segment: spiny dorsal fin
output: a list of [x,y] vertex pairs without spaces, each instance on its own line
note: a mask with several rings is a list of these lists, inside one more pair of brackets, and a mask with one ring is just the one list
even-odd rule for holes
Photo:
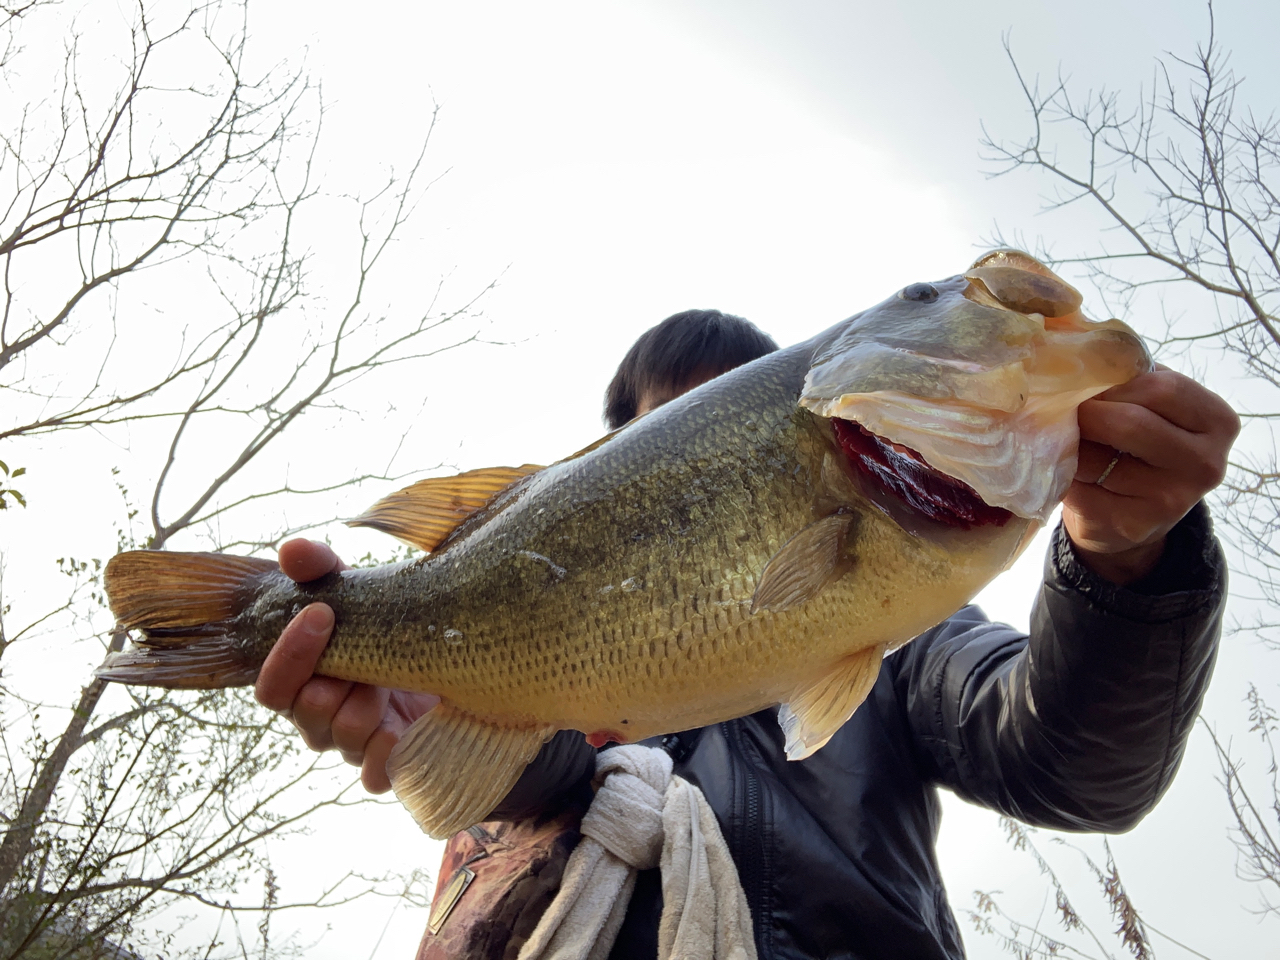
[[460,524],[487,504],[492,498],[518,480],[544,469],[541,465],[526,464],[519,467],[497,467],[472,470],[450,477],[425,479],[384,498],[359,517],[347,522],[348,526],[373,528],[390,534],[414,546],[429,552],[435,549]]
[[620,432],[627,424],[605,434],[585,447],[562,459],[556,462],[558,464],[567,462],[578,459],[595,450],[600,447]]
[[785,747],[788,761],[804,759],[823,746],[849,718],[870,692],[878,676],[887,645],[882,644],[858,652],[843,659],[832,669],[797,692],[779,711],[778,720],[786,738]]
[[752,601],[751,613],[766,610],[779,612],[813,598],[850,568],[851,562],[845,553],[844,542],[853,520],[853,514],[836,513],[810,524],[792,537],[766,564]]

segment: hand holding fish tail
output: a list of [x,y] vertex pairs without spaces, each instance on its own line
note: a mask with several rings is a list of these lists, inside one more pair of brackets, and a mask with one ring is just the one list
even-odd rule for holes
[[[313,750],[337,749],[347,763],[360,767],[362,783],[371,793],[385,793],[391,786],[386,771],[386,759],[406,728],[439,701],[436,697],[313,675],[316,665],[330,638],[335,618],[329,605],[315,602],[304,609],[289,623],[263,665],[254,689],[258,701],[287,717],[297,727],[305,743]],[[279,556],[281,570],[296,582],[307,582],[347,567],[326,544],[299,539],[282,544]]]
[[1078,471],[1063,504],[1063,523],[1082,562],[1100,576],[1122,585],[1136,581],[1151,571],[1162,556],[1166,535],[1198,501],[1224,479],[1230,447],[1240,429],[1240,420],[1225,400],[1190,378],[1163,367],[1158,368],[1082,403],[1078,412],[1081,439]]

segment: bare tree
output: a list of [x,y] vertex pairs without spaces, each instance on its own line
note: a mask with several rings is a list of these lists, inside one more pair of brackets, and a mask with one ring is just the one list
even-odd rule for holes
[[[1030,136],[1012,143],[986,135],[983,144],[996,175],[1029,171],[1049,179],[1048,209],[1086,205],[1101,219],[1102,239],[1096,248],[1071,256],[1041,250],[1054,263],[1081,265],[1121,315],[1173,288],[1182,301],[1206,306],[1207,321],[1168,315],[1158,354],[1217,369],[1246,382],[1246,428],[1215,512],[1228,527],[1239,569],[1257,589],[1257,616],[1241,628],[1280,651],[1274,612],[1280,605],[1280,468],[1277,463],[1276,428],[1280,423],[1280,123],[1273,113],[1251,110],[1218,38],[1210,4],[1208,39],[1188,58],[1170,56],[1158,62],[1151,90],[1131,101],[1107,89],[1078,94],[1061,75],[1049,85],[1027,78],[1009,53],[1033,121]],[[1266,699],[1276,691],[1252,688],[1248,695],[1248,720],[1270,767],[1251,779],[1226,739],[1212,735],[1233,820],[1239,875],[1258,884],[1263,912],[1280,916],[1280,798],[1274,742],[1278,718]]]
[[[231,258],[235,234],[306,195],[285,196],[264,168],[278,167],[283,151],[297,133],[298,112],[308,91],[302,75],[280,72],[249,83],[243,78],[244,28],[225,37],[223,5],[214,3],[189,8],[177,21],[158,26],[148,8],[140,5],[127,33],[131,53],[104,103],[99,89],[102,62],[85,66],[79,31],[74,27],[66,48],[59,101],[30,104],[15,98],[0,134],[0,172],[8,187],[0,229],[0,254],[5,282],[0,328],[0,373],[7,414],[0,438],[98,423],[192,373],[203,372],[218,357],[219,339],[205,338],[182,355],[176,365],[141,383],[135,375],[124,393],[106,384],[117,332],[110,317],[102,336],[87,336],[81,307],[119,293],[121,282],[147,268],[194,255]],[[106,360],[88,384],[68,384],[38,351],[101,349]],[[186,56],[222,61],[210,86],[172,90],[174,60]],[[166,118],[190,108],[195,112],[189,136],[177,138]],[[286,284],[296,264],[286,247],[279,280]],[[16,411],[39,408],[41,414],[25,421]],[[11,62],[8,73],[19,73],[19,63]]]
[[1115,960],[1126,953],[1138,960],[1150,960],[1156,956],[1152,935],[1178,947],[1186,954],[1208,960],[1206,956],[1145,922],[1125,887],[1109,845],[1105,843],[1106,863],[1102,866],[1085,852],[1059,838],[1051,838],[1050,842],[1058,846],[1070,848],[1082,861],[1095,882],[1115,926],[1112,930],[1101,932],[1078,912],[1056,870],[1035,842],[1037,831],[1008,818],[1000,818],[1012,848],[1028,854],[1050,885],[1054,902],[1048,918],[1043,912],[1033,923],[1012,917],[1002,908],[995,893],[975,891],[975,907],[967,913],[978,933],[997,939],[1003,948],[1021,960],[1041,958],[1078,958],[1082,960]]
[[57,0],[8,0],[0,5],[0,70],[3,70],[20,48],[15,36],[15,30],[22,17],[40,6],[47,6]]
[[[140,0],[122,29],[124,57],[94,61],[72,20],[58,92],[52,99],[0,98],[13,105],[0,134],[0,260],[4,282],[0,334],[0,439],[11,445],[56,432],[75,437],[144,430],[157,450],[144,508],[132,508],[118,522],[121,547],[133,546],[139,511],[147,526],[137,545],[159,550],[181,535],[213,549],[265,550],[301,527],[277,520],[266,530],[251,514],[278,496],[326,495],[384,474],[347,470],[303,489],[262,457],[309,418],[341,415],[355,385],[372,373],[417,363],[476,339],[475,298],[444,310],[437,285],[419,303],[386,312],[368,306],[371,283],[426,188],[424,159],[436,112],[427,110],[422,152],[365,199],[348,199],[355,251],[343,300],[310,301],[308,244],[300,225],[313,205],[335,203],[315,185],[322,109],[304,73],[284,67],[247,76],[247,10],[231,0],[174,5]],[[9,761],[0,782],[0,957],[112,957],[161,950],[167,955],[286,954],[296,945],[272,935],[271,918],[298,904],[279,888],[262,841],[297,828],[316,809],[355,802],[345,793],[320,798],[296,789],[326,765],[298,754],[292,737],[241,693],[177,694],[116,689],[90,678],[57,728],[42,717],[51,709],[23,692],[21,675],[0,674],[0,746]],[[0,607],[0,667],[13,647],[41,633],[68,644],[94,636],[109,651],[126,642],[106,617],[99,579],[102,560],[62,560],[62,573],[70,577],[67,602],[6,633],[7,607]],[[48,11],[36,0],[2,9],[3,79],[14,95],[29,63],[47,62],[49,51],[23,48],[14,27]],[[346,877],[308,905],[321,906],[376,891],[416,895],[416,880]],[[200,945],[174,939],[179,917],[195,911],[226,920]],[[261,922],[247,934],[237,918],[247,911]],[[184,321],[163,321],[165,302]]]

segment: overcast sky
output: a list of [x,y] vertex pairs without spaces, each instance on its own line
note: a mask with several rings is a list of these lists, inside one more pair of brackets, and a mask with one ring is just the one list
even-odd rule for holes
[[[809,336],[910,282],[945,277],[966,267],[994,232],[1042,239],[1064,254],[1097,242],[1099,224],[1086,209],[1039,217],[1040,182],[1023,174],[991,180],[979,146],[984,127],[996,139],[1017,140],[1029,131],[1025,104],[1001,44],[1006,35],[1025,74],[1049,80],[1064,72],[1081,91],[1106,86],[1133,95],[1151,84],[1158,55],[1191,53],[1207,32],[1207,9],[1199,2],[998,3],[711,0],[620,2],[301,4],[264,0],[251,13],[252,43],[261,62],[304,58],[328,105],[322,163],[331,191],[356,190],[410,158],[434,102],[442,108],[427,163],[441,177],[411,227],[416,275],[399,278],[405,292],[447,279],[446,292],[459,301],[499,279],[483,301],[489,345],[470,346],[413,381],[381,384],[399,404],[426,404],[395,465],[404,470],[446,462],[463,469],[499,463],[550,462],[600,435],[600,395],[621,354],[640,332],[669,314],[690,307],[715,307],[749,317],[785,344]],[[1156,814],[1113,845],[1135,901],[1152,923],[1213,957],[1280,957],[1280,924],[1254,918],[1255,893],[1235,879],[1224,804],[1206,737],[1197,732],[1185,769]],[[1001,889],[1010,912],[1034,921],[1044,907],[1045,885],[1028,859],[1008,849],[991,814],[947,803],[940,857],[957,913],[972,905],[971,891]],[[1253,103],[1265,113],[1276,105],[1280,3],[1219,2],[1218,32]],[[309,850],[364,848],[370,862],[437,864],[438,852],[397,808],[383,817],[316,830]],[[1240,637],[1227,642],[1206,714],[1228,732],[1240,733],[1244,687],[1250,676],[1275,688],[1277,662]],[[340,914],[333,931],[308,957],[362,957],[392,908],[381,903]],[[1024,626],[1043,551],[1034,546],[1025,562],[981,598],[990,613]],[[368,428],[287,452],[296,477],[315,456],[388,456],[395,439]],[[426,917],[395,912],[376,955],[409,957]],[[91,464],[81,482],[114,497],[109,467],[144,470],[120,449],[117,463]],[[373,534],[334,530],[335,543],[347,554],[383,549]],[[12,526],[36,557],[45,531],[34,508]],[[996,942],[975,934],[961,916],[971,957],[1004,956]],[[1076,901],[1097,901],[1081,870],[1067,867]],[[291,853],[293,870],[314,870],[316,861]],[[115,540],[110,528],[98,530],[90,551]],[[319,229],[311,237],[321,257],[331,254]],[[1188,956],[1158,940],[1164,957]]]

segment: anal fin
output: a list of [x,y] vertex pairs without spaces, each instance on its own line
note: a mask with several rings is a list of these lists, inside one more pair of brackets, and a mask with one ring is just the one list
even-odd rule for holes
[[444,839],[483,820],[510,791],[529,762],[534,759],[542,745],[556,732],[552,727],[505,727],[487,722],[443,702],[411,724],[389,756],[387,769],[394,791],[424,831],[436,839]]
[[778,720],[786,738],[785,747],[788,761],[804,759],[822,747],[852,715],[874,686],[887,645],[880,644],[846,657],[831,670],[799,690],[779,711]]

